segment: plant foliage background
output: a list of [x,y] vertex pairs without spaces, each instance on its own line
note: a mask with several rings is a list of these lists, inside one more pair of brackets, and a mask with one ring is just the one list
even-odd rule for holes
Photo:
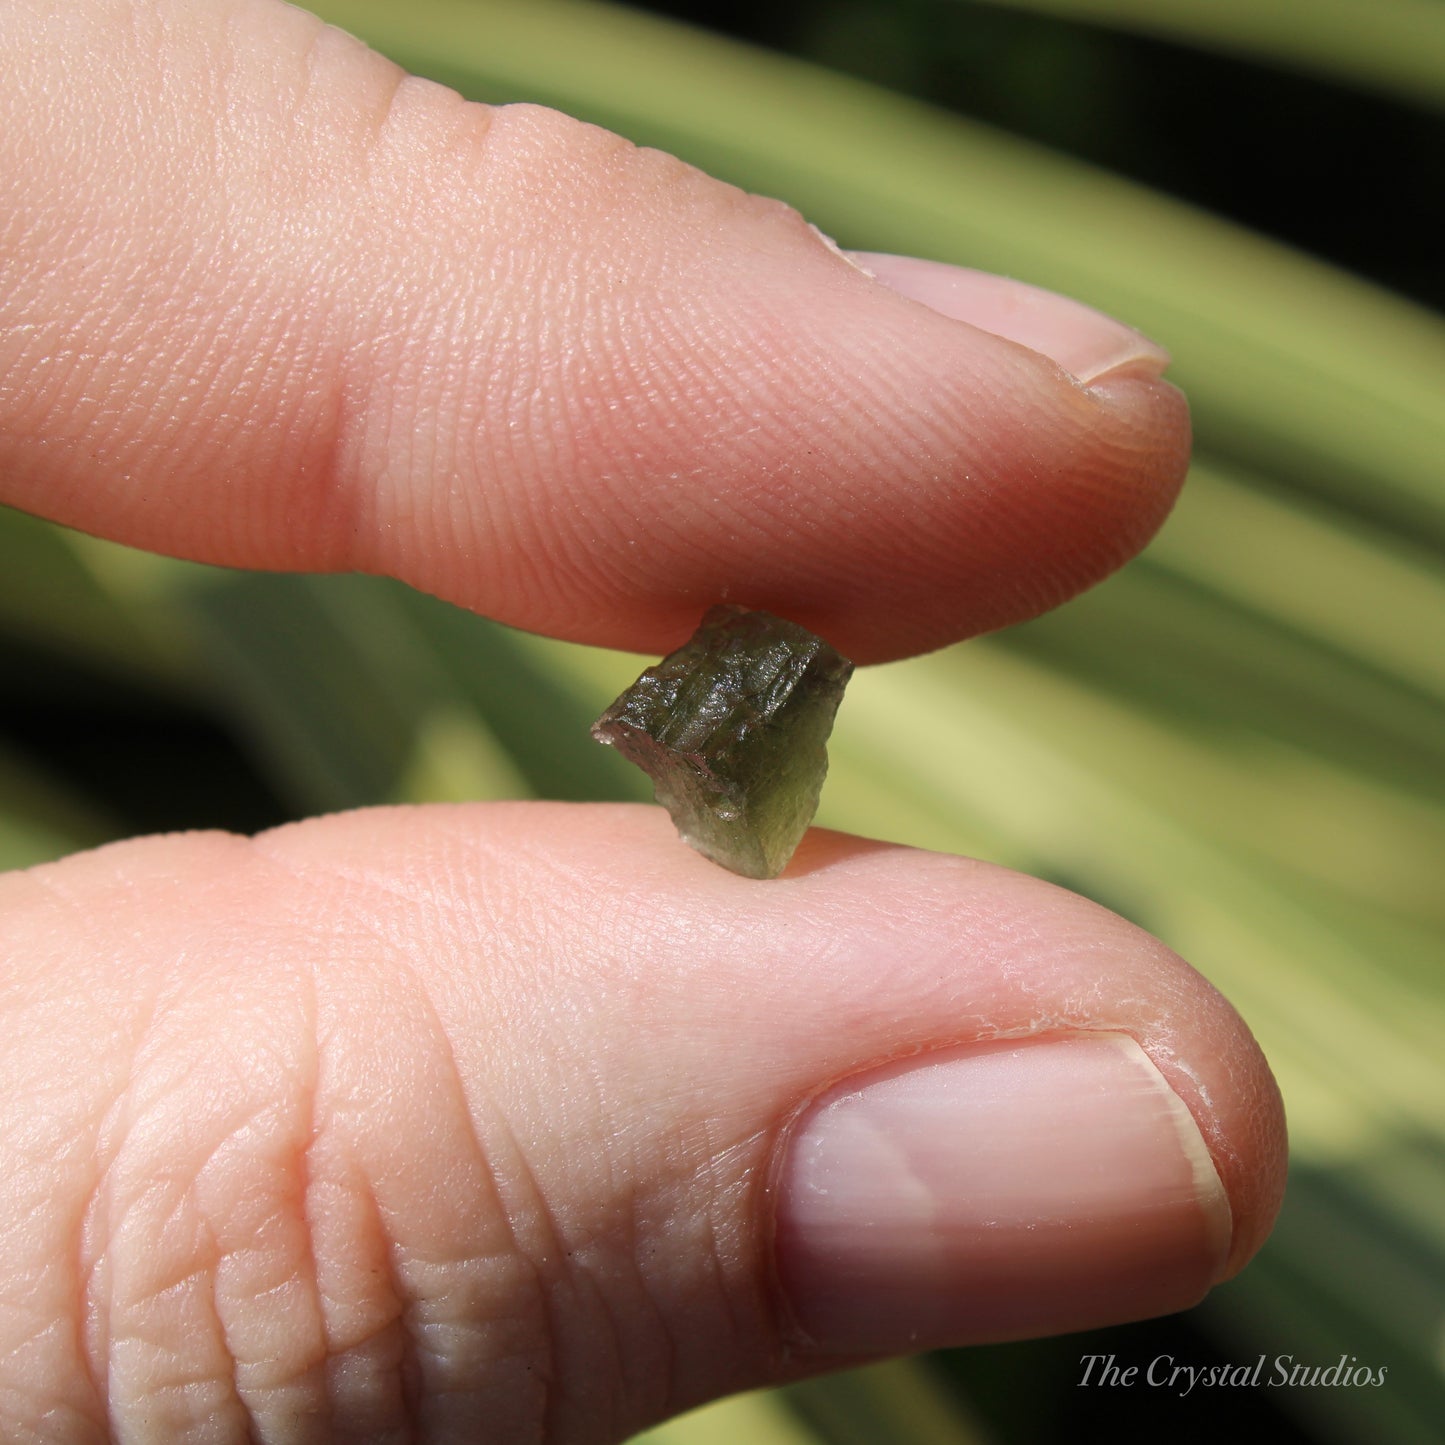
[[[845,245],[929,255],[1021,276],[1108,308],[1168,344],[1195,409],[1199,459],[1183,501],[1156,544],[1115,578],[1045,619],[932,656],[859,674],[840,717],[822,823],[997,859],[1068,884],[1137,920],[1186,954],[1237,1003],[1273,1060],[1292,1119],[1292,1186],[1277,1232],[1253,1267],[1185,1317],[1093,1335],[946,1354],[724,1403],[652,1433],[667,1445],[1103,1440],[1163,1431],[1185,1442],[1251,1423],[1284,1440],[1434,1442],[1445,1410],[1445,986],[1439,969],[1445,922],[1445,331],[1440,241],[1445,175],[1445,6],[1433,0],[776,0],[770,4],[657,3],[649,13],[574,0],[327,0],[312,7],[403,62],[481,99],[550,102],[796,205]],[[0,866],[20,866],[140,830],[205,826],[251,829],[315,811],[399,799],[645,797],[643,780],[587,738],[587,726],[639,662],[510,632],[378,579],[247,576],[154,559],[0,511]],[[1215,1390],[1206,1396],[1077,1388],[1080,1356],[1101,1351],[1141,1365],[1164,1352],[1191,1364],[1275,1359],[1389,1367],[1383,1388]]]

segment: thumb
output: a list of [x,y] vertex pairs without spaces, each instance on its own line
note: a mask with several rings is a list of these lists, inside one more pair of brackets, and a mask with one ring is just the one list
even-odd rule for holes
[[708,1398],[891,1353],[1099,1326],[1186,1307],[1245,1262],[1268,1230],[1282,1187],[1283,1123],[1273,1081],[1246,1029],[1224,1001],[1165,948],[1093,904],[990,865],[815,832],[785,878],[764,885],[731,876],[679,845],[658,809],[521,804],[373,811],[308,822],[251,841],[208,834],[123,844],[0,881],[5,1049],[0,1058],[0,1246],[9,1303],[0,1316],[0,1390],[7,1439],[41,1435],[40,1419],[73,1421],[68,1438],[531,1440],[603,1445]]
[[379,571],[527,629],[658,654],[679,643],[704,607],[726,597],[795,617],[861,663],[905,655],[1034,614],[1097,580],[1147,541],[1173,501],[1189,447],[1183,399],[1159,378],[1164,353],[1131,331],[1072,302],[918,261],[843,257],[788,208],[719,183],[672,159],[535,106],[486,108],[412,77],[301,11],[268,1],[100,0],[69,6],[14,0],[0,14],[7,68],[0,113],[0,497],[87,530],[149,548],[242,567]]

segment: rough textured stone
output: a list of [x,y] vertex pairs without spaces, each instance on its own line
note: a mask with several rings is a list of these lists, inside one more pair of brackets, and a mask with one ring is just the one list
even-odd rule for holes
[[609,707],[591,730],[598,741],[615,747],[652,777],[656,799],[667,808],[684,840],[706,856],[744,877],[772,878],[783,870],[814,815],[827,768],[826,741],[854,665],[807,629],[763,612],[723,604],[710,610],[686,645],[649,669]]

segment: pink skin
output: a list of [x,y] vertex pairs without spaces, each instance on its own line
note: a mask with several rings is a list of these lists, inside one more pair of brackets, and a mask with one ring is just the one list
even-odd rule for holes
[[[679,845],[657,809],[520,805],[381,810],[316,820],[253,841],[206,834],[127,843],[7,879],[0,893],[12,972],[3,997],[8,1052],[0,1129],[36,1162],[7,1176],[9,1278],[34,1319],[73,1319],[83,1300],[89,1332],[36,1332],[21,1376],[83,1420],[103,1414],[91,1379],[103,1378],[114,1418],[169,1410],[176,1429],[199,1407],[254,1425],[263,1440],[288,1411],[328,1413],[335,1434],[412,1417],[448,1440],[447,1416],[510,1422],[519,1440],[547,1416],[551,1439],[607,1440],[716,1393],[822,1369],[839,1356],[941,1342],[859,1336],[845,1301],[830,1339],[826,1304],[787,1295],[816,1268],[797,1244],[790,1146],[815,1098],[903,1057],[943,1055],[975,1040],[1123,1034],[1138,1041],[1196,1121],[1230,1201],[1232,1252],[1200,1265],[1215,1196],[1168,1197],[1174,1248],[1150,1256],[1159,1284],[1139,1308],[1136,1285],[1099,1308],[1077,1278],[1025,1279],[954,1329],[959,1340],[1042,1332],[1184,1306],[1258,1247],[1279,1197],[1282,1138],[1277,1094],[1247,1031],[1221,998],[1158,942],[1065,891],[985,864],[816,833],[780,881],[764,886],[729,875]],[[1043,1181],[1059,1173],[1058,1113],[1094,1073],[1083,1064],[1011,1128],[1037,1140],[1024,1161]],[[1140,1150],[1121,1185],[1115,1217],[1158,1213],[1160,1172],[1178,1174],[1172,1148]],[[1050,1260],[1089,1264],[1102,1239],[1084,1217],[1063,1220]],[[934,1325],[957,1292],[946,1277],[916,1296],[907,1319]],[[1104,1131],[1126,1141],[1139,1135],[1121,1106]]]
[[[141,840],[0,880],[0,1434],[9,1439],[466,1439],[606,1442],[716,1394],[927,1344],[1079,1327],[1182,1306],[1246,1262],[1269,1230],[1283,1185],[1284,1130],[1277,1092],[1247,1029],[1224,1001],[1162,945],[1082,899],[988,865],[814,832],[781,881],[735,879],[684,849],[656,809],[497,805],[367,811],[244,840],[211,834]],[[239,566],[379,570],[524,627],[656,652],[679,640],[706,604],[728,595],[788,611],[864,661],[905,655],[1037,612],[1095,580],[1142,545],[1169,508],[1188,454],[1187,415],[1153,344],[1072,301],[903,258],[842,258],[791,212],[547,111],[470,107],[271,1],[15,0],[0,17],[0,426],[0,496],[103,536]]]
[[233,565],[384,572],[523,628],[647,652],[668,650],[720,596],[794,615],[861,663],[908,655],[1035,614],[1095,582],[1143,545],[1168,512],[1188,460],[1187,413],[1155,346],[1085,307],[1026,288],[904,284],[902,261],[885,273],[923,304],[868,279],[787,208],[718,184],[673,160],[533,106],[487,110],[413,79],[303,14],[263,4],[98,3],[64,7],[20,6],[9,51],[34,54],[0,96],[0,186],[9,282],[0,307],[0,498],[139,545]]

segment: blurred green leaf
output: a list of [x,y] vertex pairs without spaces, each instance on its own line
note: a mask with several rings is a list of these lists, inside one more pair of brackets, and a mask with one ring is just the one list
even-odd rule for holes
[[[40,648],[54,648],[68,655],[82,656],[109,669],[175,676],[180,661],[159,648],[134,594],[97,573],[85,548],[91,540],[8,508],[0,508],[0,624],[9,634]],[[118,547],[110,549],[115,556],[143,556]]]
[[1435,107],[1445,106],[1445,9],[1434,0],[954,0],[1057,15],[1288,66]]
[[814,1423],[820,1438],[832,1445],[880,1445],[893,1441],[907,1441],[909,1445],[985,1445],[991,1437],[963,1403],[939,1385],[921,1359],[903,1359],[865,1367],[841,1376],[827,1377],[790,1386],[779,1392],[800,1416]]
[[734,1445],[744,1441],[751,1445],[821,1445],[821,1438],[795,1417],[777,1393],[754,1392],[730,1398],[673,1420],[635,1437],[635,1445]]
[[115,837],[114,827],[82,798],[74,796],[57,781],[44,775],[32,761],[0,750],[0,871],[48,862],[81,848],[92,846]]
[[899,1360],[866,1367],[846,1374],[807,1381],[768,1392],[754,1392],[725,1400],[636,1436],[636,1445],[851,1445],[889,1445],[896,1440],[911,1445],[985,1445],[989,1437],[959,1401],[934,1380],[921,1360]]
[[415,733],[412,752],[394,794],[397,802],[451,802],[526,798],[532,791],[511,757],[476,714],[454,703],[442,703],[423,715]]
[[1357,515],[1345,515],[1301,498],[1276,495],[1260,479],[1245,479],[1211,463],[1196,463],[1173,517],[1151,547],[1150,560],[1286,626],[1349,654],[1361,669],[1383,673],[1445,705],[1445,648],[1440,647],[1440,619],[1445,617],[1445,575],[1439,555],[1417,541],[1396,537]]
[[528,642],[507,629],[381,578],[353,577],[318,578],[234,575],[195,592],[193,604],[211,681],[245,730],[258,765],[308,811],[326,811],[388,801],[440,800],[453,795],[468,776],[486,797],[640,798],[647,795],[646,782],[619,758],[602,754],[587,732],[594,715],[567,684],[529,661]]

